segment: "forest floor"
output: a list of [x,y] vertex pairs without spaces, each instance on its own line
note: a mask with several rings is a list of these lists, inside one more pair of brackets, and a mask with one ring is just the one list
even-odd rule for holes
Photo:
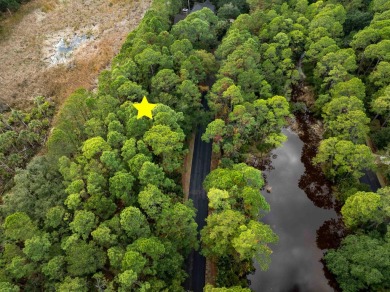
[[22,6],[20,10],[11,16],[3,18],[0,22],[0,112],[8,106],[24,109],[29,107],[34,97],[41,95],[50,98],[59,104],[71,93],[76,89],[82,87],[89,89],[96,87],[98,73],[109,65],[112,59],[119,51],[129,32],[136,27],[149,7],[152,0],[34,0]]

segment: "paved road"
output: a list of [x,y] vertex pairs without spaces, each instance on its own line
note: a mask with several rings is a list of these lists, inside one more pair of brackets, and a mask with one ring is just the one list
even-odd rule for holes
[[[208,203],[206,193],[203,188],[202,184],[205,178],[210,171],[212,147],[211,143],[206,143],[201,140],[201,135],[205,132],[203,128],[198,127],[198,128],[195,140],[191,174],[189,198],[193,200],[195,208],[197,209],[196,221],[198,225],[198,232],[204,227],[208,211]],[[202,292],[205,285],[205,275],[206,259],[196,251],[192,251],[187,260],[187,267],[186,269],[189,276],[184,286],[187,291]]]
[[381,186],[378,179],[376,174],[373,171],[369,170],[365,170],[364,172],[364,176],[363,176],[359,179],[361,183],[364,183],[370,186],[371,190],[374,192],[376,192]]

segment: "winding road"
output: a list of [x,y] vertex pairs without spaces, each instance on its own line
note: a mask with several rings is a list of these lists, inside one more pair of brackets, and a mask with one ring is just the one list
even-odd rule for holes
[[[206,193],[202,185],[203,181],[210,171],[212,147],[212,143],[206,143],[201,140],[201,137],[204,132],[204,128],[198,127],[195,140],[193,158],[192,163],[190,185],[189,198],[193,200],[194,206],[197,210],[196,221],[198,225],[198,233],[205,225],[205,219],[208,213],[208,202]],[[187,260],[186,270],[189,275],[184,285],[186,291],[202,292],[205,285],[205,275],[206,259],[197,251],[192,251]]]

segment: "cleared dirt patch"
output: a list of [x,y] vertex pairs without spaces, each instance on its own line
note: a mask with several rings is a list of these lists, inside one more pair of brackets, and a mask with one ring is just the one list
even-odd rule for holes
[[35,0],[25,5],[20,13],[3,21],[3,25],[6,29],[6,34],[0,41],[0,109],[2,104],[7,104],[13,107],[24,108],[28,107],[35,96],[41,95],[52,98],[55,102],[60,103],[72,92],[79,87],[92,88],[96,85],[96,77],[101,70],[108,66],[111,60],[118,52],[128,33],[136,27],[149,7],[152,0]]

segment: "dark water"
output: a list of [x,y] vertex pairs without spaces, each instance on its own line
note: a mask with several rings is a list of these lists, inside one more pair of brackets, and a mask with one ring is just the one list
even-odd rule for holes
[[254,291],[313,291],[317,292],[338,290],[335,281],[326,269],[321,261],[324,251],[328,248],[333,248],[337,247],[343,234],[343,229],[337,215],[335,203],[332,198],[330,184],[323,176],[319,169],[310,164],[311,157],[315,156],[317,137],[313,135],[308,115],[299,120],[300,137],[289,128],[282,131],[289,139],[279,148],[274,150],[268,166],[263,170],[268,185],[272,187],[272,193],[263,192],[271,207],[271,212],[264,217],[263,221],[271,226],[279,237],[279,243],[270,247],[275,251],[271,256],[272,261],[268,271],[256,270],[255,274],[248,277],[251,282],[250,288]]

